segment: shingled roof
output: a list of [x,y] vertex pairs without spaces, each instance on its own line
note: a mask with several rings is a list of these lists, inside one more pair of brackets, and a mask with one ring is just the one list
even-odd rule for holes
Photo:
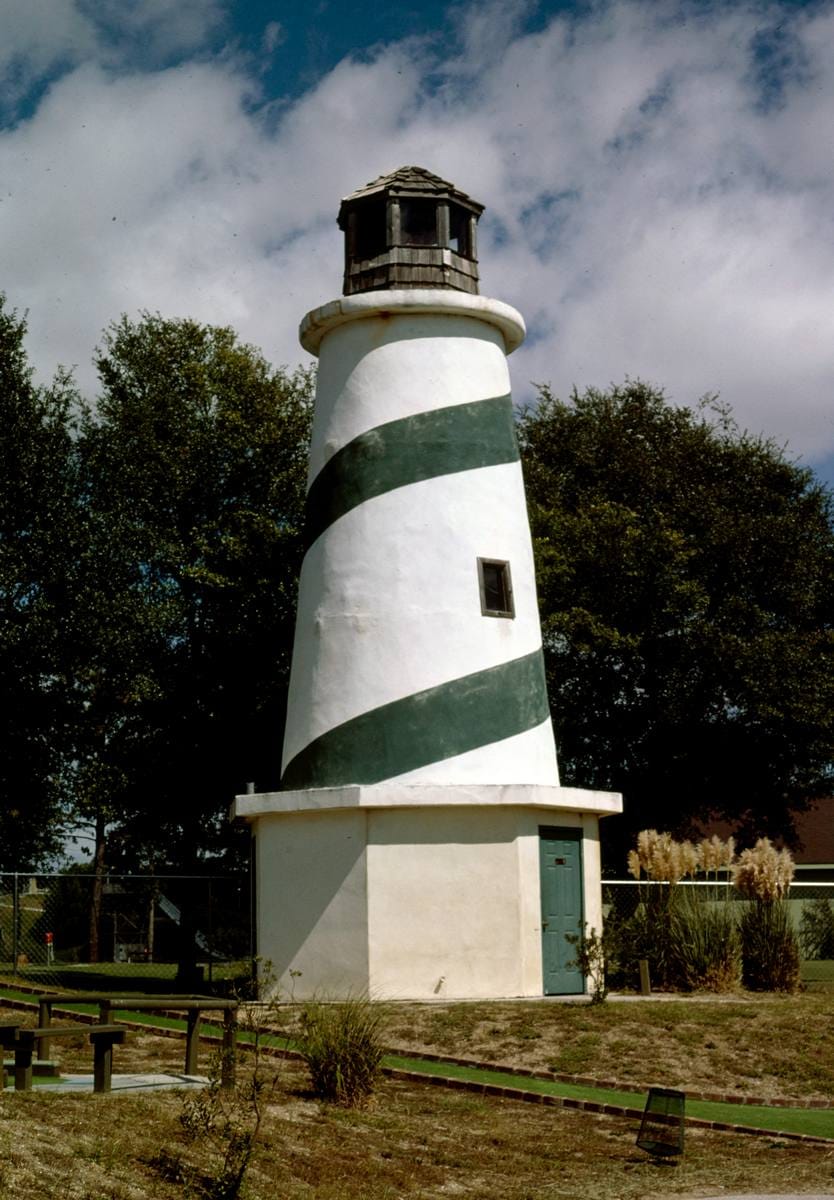
[[381,193],[391,192],[409,195],[418,194],[447,195],[464,204],[478,214],[483,211],[483,206],[449,182],[421,167],[411,165],[402,167],[390,173],[378,177],[343,199],[343,203]]

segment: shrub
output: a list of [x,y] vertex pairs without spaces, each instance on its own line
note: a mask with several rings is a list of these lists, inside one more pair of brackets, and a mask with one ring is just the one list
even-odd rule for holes
[[596,930],[586,925],[584,933],[578,934],[565,934],[566,940],[575,948],[575,958],[566,965],[570,968],[578,968],[584,977],[590,984],[590,999],[592,1004],[604,1003],[608,995],[607,972],[607,962],[608,952],[604,937],[600,937]]
[[834,959],[834,903],[824,898],[819,898],[803,905],[799,938],[803,954],[807,959]]
[[669,834],[649,829],[638,834],[636,849],[629,854],[629,871],[640,884],[640,904],[628,922],[620,924],[617,933],[622,960],[636,962],[642,957],[649,961],[653,981],[661,987],[692,989],[729,990],[737,985],[740,969],[738,938],[734,918],[723,906],[711,903],[705,889],[693,890],[680,884],[682,879],[700,874],[716,877],[733,862],[735,845],[732,837],[725,842],[715,836],[697,843],[675,841]]
[[800,977],[799,945],[784,898],[794,874],[793,860],[787,850],[777,851],[766,837],[758,840],[753,848],[743,851],[733,870],[734,883],[739,892],[748,899],[740,923],[742,954],[742,982],[748,989],[791,992],[798,988]]
[[[799,945],[785,900],[795,870],[791,855],[763,838],[735,859],[733,839],[706,838],[697,845],[676,841],[668,834],[646,829],[638,835],[637,846],[629,855],[629,872],[640,882],[639,903],[631,916],[617,922],[616,935],[621,963],[631,965],[641,958],[649,960],[653,979],[661,986],[691,989],[730,990],[740,981],[753,990],[794,991],[799,985]],[[803,945],[807,953],[826,951],[834,956],[834,909],[826,902],[807,907],[803,919]],[[709,897],[710,888],[690,890],[679,883],[685,877],[700,874],[719,882],[719,872],[731,868],[734,886],[749,901],[737,925],[730,907]]]
[[759,991],[765,990],[791,992],[798,988],[800,979],[800,966],[799,947],[786,902],[782,900],[753,900],[746,905],[740,921],[740,931],[742,950],[742,981],[745,987]]
[[680,986],[690,990],[728,991],[738,987],[741,975],[741,954],[738,928],[731,908],[724,901],[710,902],[700,889],[697,895],[688,889],[680,892],[672,918],[671,940],[673,949],[674,973]]
[[785,897],[794,874],[794,865],[791,855],[787,850],[777,851],[768,838],[760,838],[752,849],[744,850],[733,868],[733,881],[738,891],[748,899],[766,902],[781,900]]
[[677,984],[677,956],[675,942],[676,928],[675,911],[678,905],[679,889],[674,885],[657,884],[641,887],[641,903],[631,920],[628,932],[633,960],[636,966],[640,959],[646,959],[650,966],[652,980],[655,986],[674,988]]
[[314,1001],[305,1005],[301,1016],[303,1044],[301,1052],[309,1070],[314,1093],[319,1099],[346,1106],[354,1106],[364,1103],[374,1090],[384,1052],[383,1035],[386,1013],[382,1006],[363,996],[355,996],[336,1003]]

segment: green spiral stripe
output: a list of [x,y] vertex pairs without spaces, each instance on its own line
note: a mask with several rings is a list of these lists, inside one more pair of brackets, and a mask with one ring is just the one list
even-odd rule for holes
[[306,539],[308,547],[339,517],[371,498],[415,482],[482,467],[517,461],[519,457],[511,396],[498,397],[436,409],[386,423],[358,436],[333,455],[315,478],[308,492],[306,507]]
[[358,784],[372,784],[530,730],[548,718],[549,711],[541,647],[529,655],[445,683],[376,708],[336,726],[311,742],[289,762],[282,777],[282,789],[303,789]]

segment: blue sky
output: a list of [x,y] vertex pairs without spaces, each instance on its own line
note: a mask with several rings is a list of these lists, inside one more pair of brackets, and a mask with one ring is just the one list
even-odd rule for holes
[[10,303],[29,312],[29,350],[42,379],[60,363],[75,364],[81,387],[95,393],[91,354],[109,320],[145,309],[232,325],[277,364],[306,361],[295,334],[302,315],[340,290],[341,246],[335,218],[341,196],[384,171],[415,162],[451,179],[486,205],[480,247],[483,291],[518,306],[528,322],[529,340],[511,359],[516,397],[530,398],[532,381],[550,381],[558,393],[638,376],[662,385],[681,404],[718,391],[744,427],[767,434],[834,481],[834,2],[716,3],[675,0],[595,0],[581,5],[523,0],[364,4],[354,0],[314,0],[306,5],[249,0],[0,0],[0,257]]

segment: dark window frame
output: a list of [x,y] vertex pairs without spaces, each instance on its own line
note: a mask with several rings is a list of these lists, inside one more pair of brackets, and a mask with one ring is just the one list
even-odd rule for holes
[[449,209],[449,230],[448,245],[452,251],[462,257],[471,258],[470,233],[470,215],[466,209],[459,205],[450,202]]
[[432,248],[441,246],[437,201],[430,197],[401,197],[399,202],[400,206],[400,241],[403,246],[418,248]]
[[[478,557],[477,562],[482,616],[510,619],[515,619],[515,609],[510,566],[509,561],[490,558]],[[490,607],[488,591],[494,591],[485,578],[485,568],[498,568],[501,581],[500,589],[504,607]]]
[[371,261],[386,253],[389,248],[387,230],[387,204],[384,197],[372,197],[357,206],[352,215],[353,225],[349,248],[350,257],[357,262]]

